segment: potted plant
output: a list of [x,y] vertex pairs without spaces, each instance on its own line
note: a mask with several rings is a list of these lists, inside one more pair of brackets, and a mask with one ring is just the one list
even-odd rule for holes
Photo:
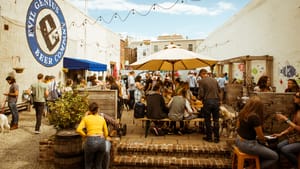
[[49,102],[49,106],[50,112],[48,115],[49,122],[57,129],[57,133],[55,134],[54,145],[54,165],[58,168],[64,168],[69,169],[80,168],[83,164],[83,156],[82,141],[81,137],[75,130],[76,125],[78,124],[88,109],[88,102],[87,95],[79,94],[75,91],[73,92],[67,92],[62,94],[62,96],[53,102]]
[[48,118],[50,123],[54,125],[55,128],[59,130],[62,129],[75,129],[76,125],[78,124],[85,113],[88,109],[88,102],[87,95],[81,95],[76,92],[66,92],[58,99],[54,102],[49,102],[49,108],[51,113],[49,113]]

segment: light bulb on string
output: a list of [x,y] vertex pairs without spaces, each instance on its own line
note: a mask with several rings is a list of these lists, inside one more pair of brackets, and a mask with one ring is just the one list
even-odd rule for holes
[[129,14],[136,15],[145,16],[149,15],[152,10],[156,10],[157,7],[165,10],[168,10],[172,8],[177,4],[180,2],[183,3],[186,1],[184,0],[176,0],[172,5],[168,7],[160,6],[160,5],[156,3],[152,4],[149,9],[146,13],[142,13],[137,10],[133,9],[129,10],[126,17],[122,18],[118,13],[114,13],[111,17],[110,20],[105,20],[105,18],[100,16],[95,22],[96,23],[97,21],[101,21],[107,23],[105,24],[109,24],[114,20],[112,19],[116,19],[118,18],[123,22],[125,22],[128,18],[131,15]]

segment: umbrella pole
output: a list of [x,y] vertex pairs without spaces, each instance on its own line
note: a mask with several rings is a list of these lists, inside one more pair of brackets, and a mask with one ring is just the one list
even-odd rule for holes
[[174,78],[174,62],[172,65],[172,81],[174,84],[175,79]]
[[174,62],[172,65],[172,87],[173,93],[175,91],[174,82],[175,84],[174,73]]

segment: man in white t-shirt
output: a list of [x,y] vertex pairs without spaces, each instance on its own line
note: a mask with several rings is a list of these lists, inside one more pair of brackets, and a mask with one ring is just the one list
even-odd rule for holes
[[136,72],[132,71],[130,73],[129,71],[128,80],[128,86],[129,102],[129,109],[133,109],[133,108],[135,101],[134,97],[135,85],[135,73]]
[[194,96],[197,96],[198,95],[197,82],[197,81],[194,71],[190,71],[188,74],[187,81],[189,84],[190,91],[192,92]]

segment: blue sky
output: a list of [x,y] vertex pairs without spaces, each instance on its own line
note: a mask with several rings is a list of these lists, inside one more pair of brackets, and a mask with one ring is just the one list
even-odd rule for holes
[[249,3],[252,0],[67,0],[71,3],[83,11],[87,11],[88,15],[96,19],[102,17],[101,21],[98,20],[98,23],[113,31],[121,34],[124,36],[130,36],[140,40],[145,39],[155,40],[157,36],[162,35],[180,34],[191,39],[200,39],[205,38],[218,27],[222,26],[223,23]]

